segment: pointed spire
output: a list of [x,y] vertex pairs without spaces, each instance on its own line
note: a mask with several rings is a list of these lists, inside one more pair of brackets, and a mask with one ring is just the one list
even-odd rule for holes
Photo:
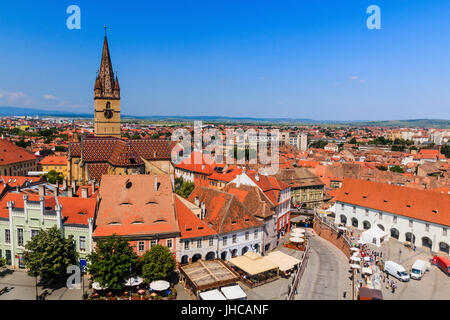
[[[106,31],[107,27],[105,25],[105,32],[103,48],[100,69],[98,77],[100,82],[100,86],[102,89],[102,96],[108,97],[113,95],[114,81],[114,74],[112,66],[107,37]],[[98,88],[97,82],[96,80],[95,88]]]

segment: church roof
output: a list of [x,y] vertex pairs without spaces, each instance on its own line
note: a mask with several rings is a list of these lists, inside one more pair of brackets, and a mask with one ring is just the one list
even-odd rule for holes
[[88,172],[91,179],[95,179],[99,182],[102,175],[107,173],[108,163],[113,166],[122,167],[133,167],[145,164],[142,159],[149,161],[162,160],[171,160],[171,154],[172,144],[170,140],[154,139],[135,139],[129,140],[112,137],[102,137],[88,136],[80,142],[69,142],[69,157],[80,157],[82,162],[87,163]]
[[113,91],[119,89],[119,86],[117,76],[115,82],[114,76],[109,49],[106,33],[106,30],[105,33],[103,48],[100,68],[98,76],[96,80],[95,87],[94,89],[101,89],[101,95],[104,97],[114,98]]

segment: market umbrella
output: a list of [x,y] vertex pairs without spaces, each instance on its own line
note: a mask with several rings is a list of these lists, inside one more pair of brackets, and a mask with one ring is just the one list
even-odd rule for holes
[[297,237],[292,237],[288,240],[291,242],[298,243],[303,243],[304,241],[304,239]]
[[298,233],[305,233],[305,229],[301,228],[295,228],[291,230],[293,231],[291,232]]
[[349,259],[352,261],[360,262],[362,260],[360,258],[356,256],[353,256]]
[[103,287],[102,288],[98,282],[94,282],[92,285],[92,288],[96,290],[104,290],[108,288],[107,286]]
[[295,233],[291,233],[291,237],[304,237],[304,234],[302,233],[293,232]]
[[362,268],[362,272],[370,275],[372,274],[372,270],[368,268]]
[[350,267],[353,269],[360,269],[360,266],[356,264],[350,264]]
[[150,283],[150,288],[155,291],[162,291],[166,290],[170,287],[170,283],[168,281],[162,280],[157,280]]
[[125,284],[127,286],[136,286],[142,283],[143,281],[143,279],[137,276],[133,277],[128,278]]
[[359,248],[353,247],[349,249],[352,251],[357,252],[361,251],[358,249]]
[[340,226],[337,228],[340,230],[346,231],[348,229],[346,227]]
[[370,261],[370,257],[367,256],[365,257],[364,258],[365,261]]

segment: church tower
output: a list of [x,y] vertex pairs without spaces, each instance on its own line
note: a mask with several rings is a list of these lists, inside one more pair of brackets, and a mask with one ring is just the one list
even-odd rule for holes
[[94,118],[95,122],[94,127],[94,132],[96,136],[106,136],[121,137],[120,121],[120,89],[117,75],[114,77],[108,45],[105,25],[105,34],[100,68],[95,82],[94,93],[94,105],[95,113]]

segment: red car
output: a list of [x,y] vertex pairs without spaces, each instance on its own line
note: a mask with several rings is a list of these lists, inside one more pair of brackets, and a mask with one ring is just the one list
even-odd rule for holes
[[442,256],[441,257],[435,256],[433,258],[433,264],[438,266],[443,272],[450,276],[450,259],[447,258]]

